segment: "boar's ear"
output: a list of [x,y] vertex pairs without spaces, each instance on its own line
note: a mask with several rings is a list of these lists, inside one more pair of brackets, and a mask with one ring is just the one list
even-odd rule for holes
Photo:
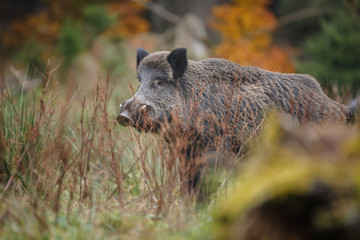
[[187,56],[187,52],[186,48],[177,48],[170,53],[167,58],[168,61],[171,66],[173,72],[173,76],[175,80],[176,79],[183,76],[187,68],[188,62]]
[[142,59],[146,57],[146,56],[150,54],[146,51],[146,50],[142,48],[138,48],[137,51],[136,61],[137,65],[136,64],[137,68]]

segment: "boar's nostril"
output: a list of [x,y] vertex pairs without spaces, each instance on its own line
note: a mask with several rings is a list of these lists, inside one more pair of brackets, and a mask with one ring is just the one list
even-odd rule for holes
[[130,116],[129,111],[125,109],[125,110],[120,113],[117,117],[116,119],[120,125],[127,126],[134,122],[133,121]]

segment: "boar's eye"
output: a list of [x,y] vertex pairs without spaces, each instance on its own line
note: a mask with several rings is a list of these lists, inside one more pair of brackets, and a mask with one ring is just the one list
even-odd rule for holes
[[164,82],[158,79],[156,79],[153,84],[155,86],[159,88],[162,88],[164,84]]

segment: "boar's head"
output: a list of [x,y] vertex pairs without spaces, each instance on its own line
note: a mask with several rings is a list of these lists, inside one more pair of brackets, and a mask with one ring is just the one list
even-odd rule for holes
[[184,99],[181,92],[180,81],[184,81],[184,74],[187,70],[188,62],[186,49],[182,48],[175,49],[171,52],[157,52],[150,54],[145,50],[141,48],[137,50],[136,65],[137,63],[137,77],[140,83],[138,88],[133,97],[127,100],[121,104],[119,113],[117,120],[121,125],[134,127],[141,131],[150,131],[157,132],[162,124],[171,122],[176,114],[182,111]]

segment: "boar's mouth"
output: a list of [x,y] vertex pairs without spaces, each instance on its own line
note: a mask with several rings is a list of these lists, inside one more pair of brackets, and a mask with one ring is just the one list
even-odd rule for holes
[[[143,106],[146,106],[144,105],[143,104],[139,112],[136,112],[135,117],[131,117],[131,116],[130,112],[126,109],[120,112],[116,119],[120,125],[125,126],[130,126],[136,128],[138,131],[143,132],[152,132],[157,133],[160,128],[160,123],[155,122],[151,121],[149,117],[148,116],[148,112],[145,111]],[[150,108],[148,105],[147,107],[148,111]]]

